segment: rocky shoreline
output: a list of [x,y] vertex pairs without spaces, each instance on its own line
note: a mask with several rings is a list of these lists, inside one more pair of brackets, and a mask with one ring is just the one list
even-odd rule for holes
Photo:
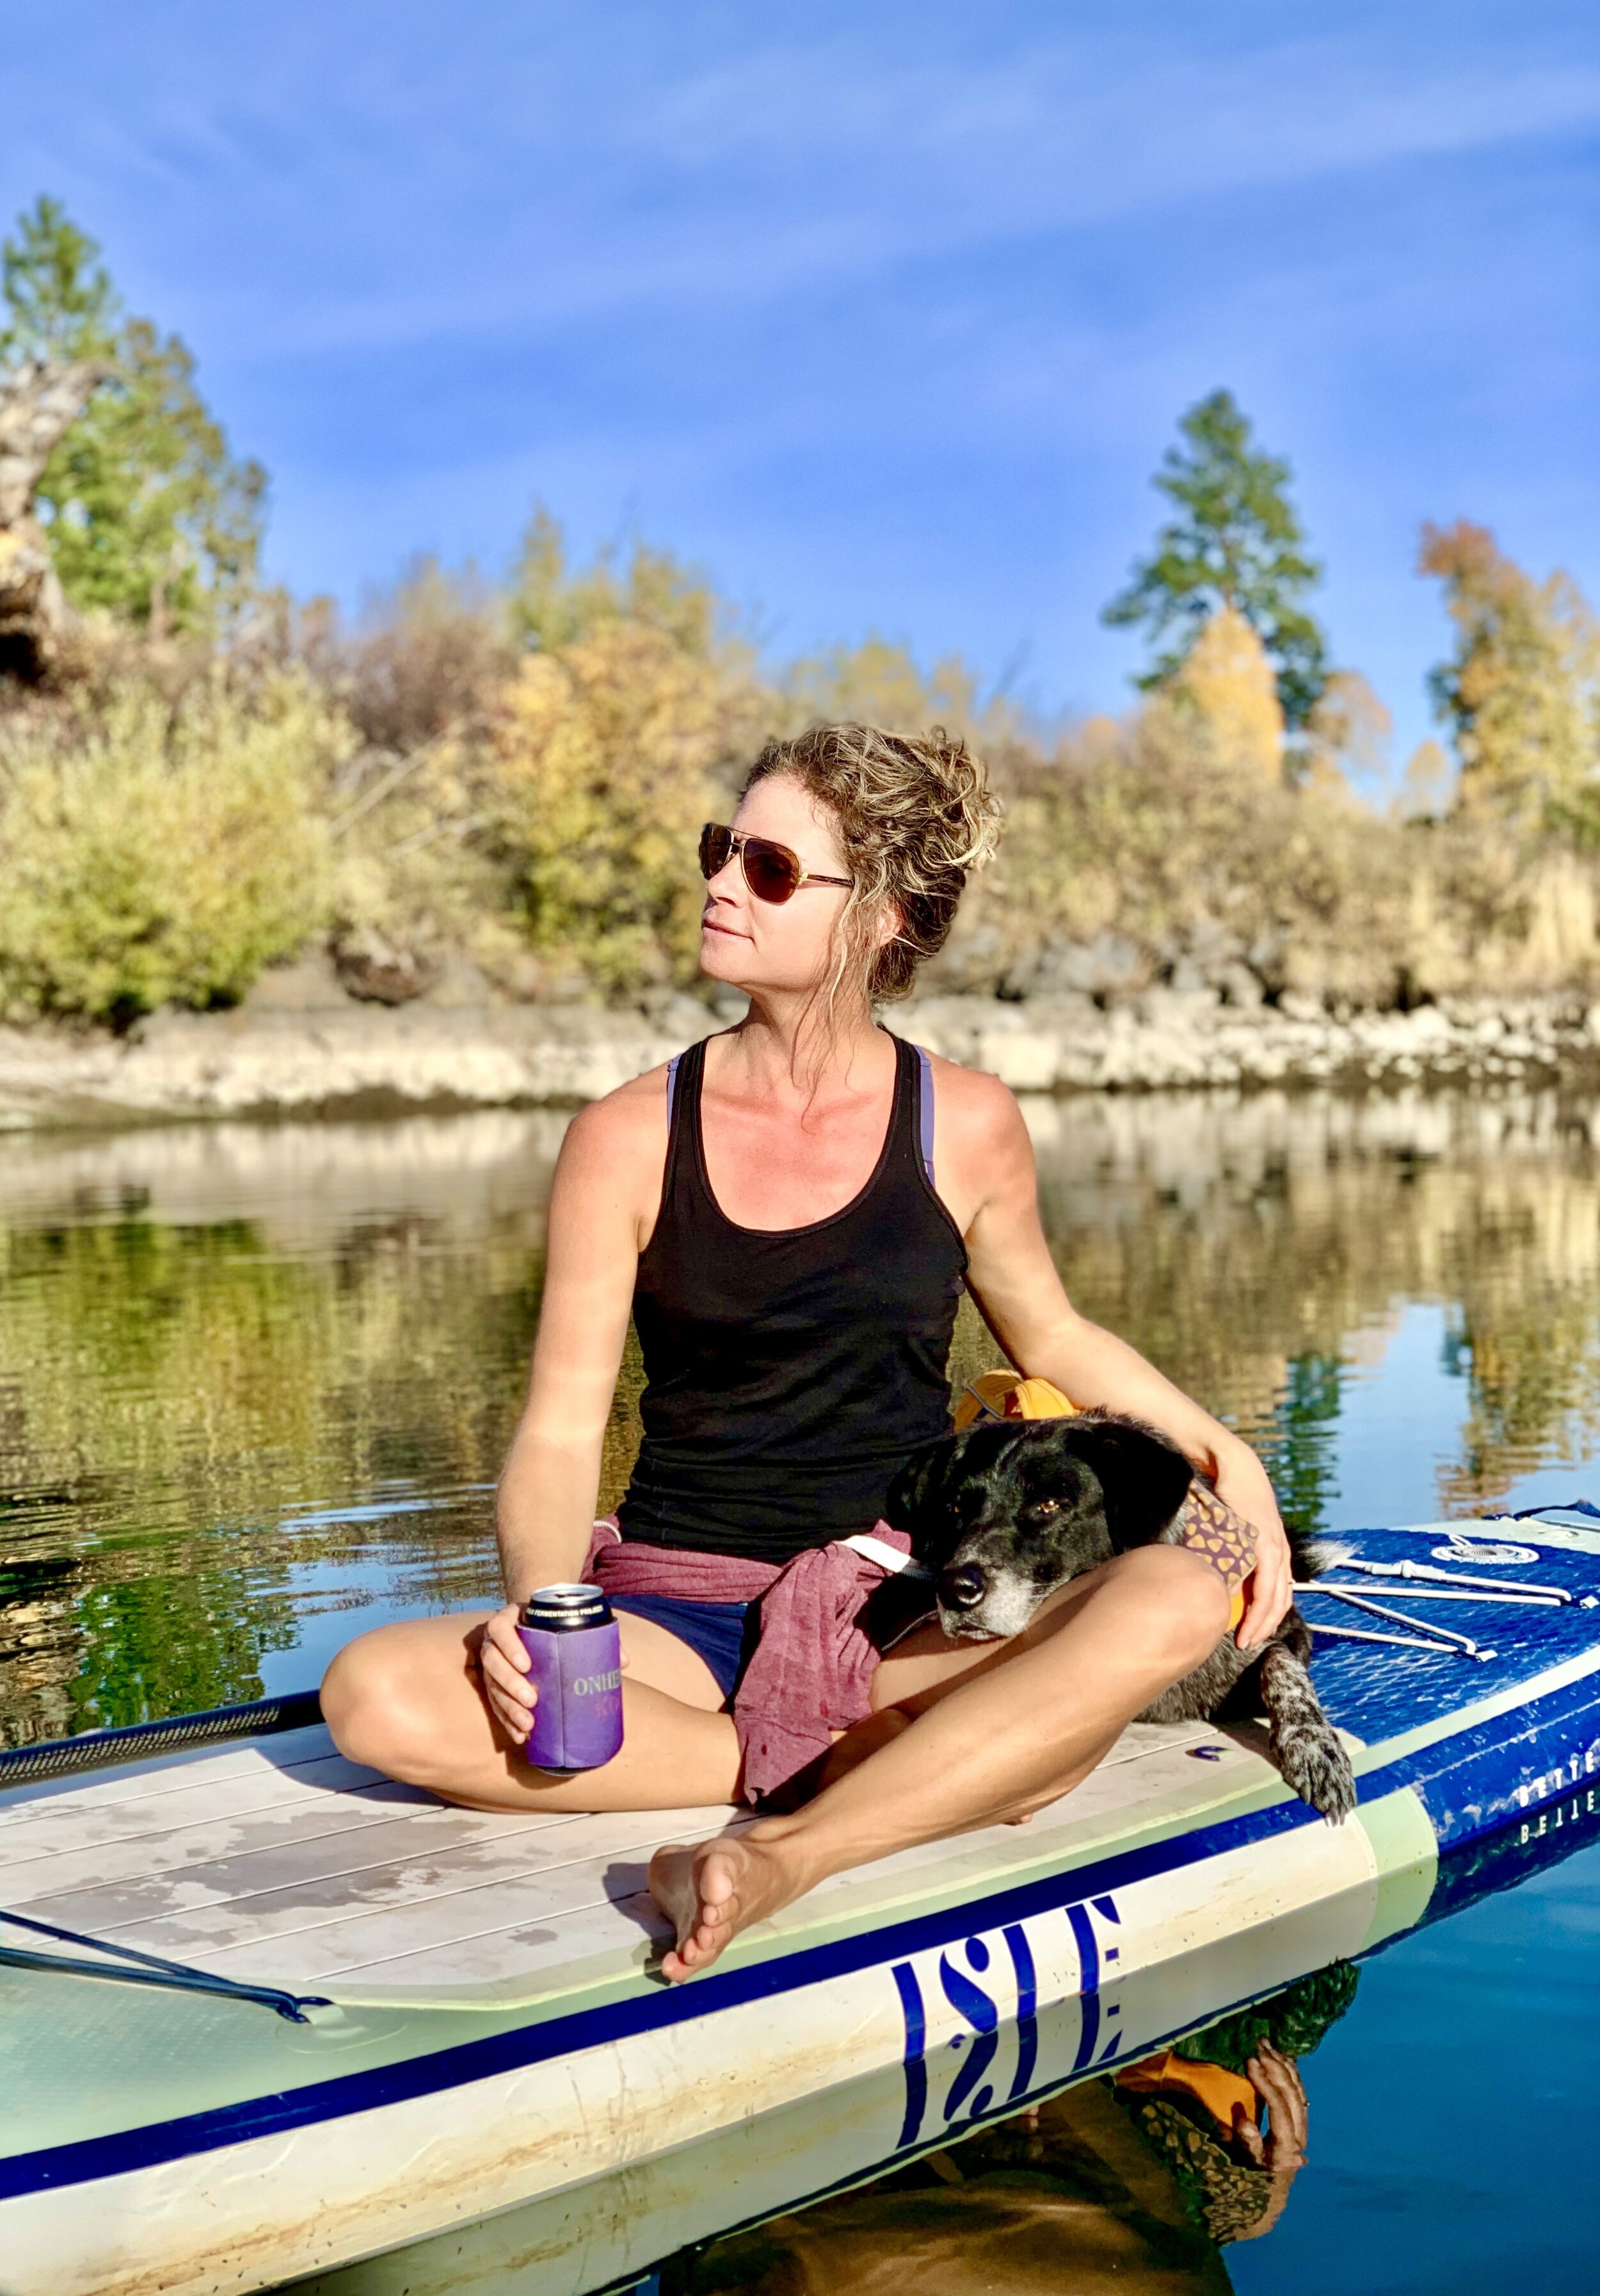
[[1014,1089],[1054,1092],[1166,1089],[1186,1086],[1401,1086],[1491,1081],[1600,1081],[1600,1005],[1572,999],[1464,1000],[1401,1011],[1331,1013],[1307,998],[1243,1009],[1221,1003],[1214,995],[1153,988],[1104,1009],[1088,1000],[1031,1000],[1018,1004],[963,996],[931,1000],[908,1009],[909,1033],[947,1055],[997,1074]]
[[[374,1116],[450,1109],[572,1105],[597,1097],[730,1018],[685,996],[662,999],[654,1012],[609,1012],[585,1005],[495,1005],[476,980],[445,981],[434,996],[392,1008],[349,997],[323,970],[307,964],[270,974],[237,1010],[213,1013],[161,1013],[124,1036],[57,1029],[0,1029],[0,1130],[243,1117]],[[1214,994],[1155,988],[1104,1004],[1077,995],[1007,1002],[979,996],[930,996],[895,1010],[896,1031],[1028,1093],[1332,1085],[1356,1088],[1497,1082],[1600,1083],[1600,1007],[1578,999],[1510,999],[1424,1006],[1412,1012],[1329,1013],[1308,1001],[1251,1008],[1225,1004]]]

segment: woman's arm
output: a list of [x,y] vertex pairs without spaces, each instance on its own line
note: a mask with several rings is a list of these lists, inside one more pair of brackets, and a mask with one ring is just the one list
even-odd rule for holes
[[[1077,1313],[1065,1294],[1040,1226],[1035,1163],[1030,1141],[1013,1096],[995,1079],[939,1065],[939,1136],[936,1149],[943,1192],[968,1212],[969,1286],[996,1337],[1020,1370],[1051,1380],[1079,1407],[1099,1406],[1139,1417],[1167,1434],[1258,1533],[1258,1562],[1249,1608],[1236,1637],[1245,1647],[1266,1641],[1289,1607],[1292,1575],[1287,1544],[1268,1477],[1251,1448],[1175,1386],[1125,1341]],[[947,1145],[951,1188],[944,1190]]]
[[624,1349],[639,1254],[659,1201],[666,1139],[665,1090],[660,1071],[580,1111],[568,1129],[556,1166],[549,1214],[546,1274],[528,1397],[497,1488],[496,1529],[507,1606],[488,1622],[482,1658],[484,1684],[496,1714],[519,1741],[526,1734],[531,1710],[526,1655],[515,1633],[516,1608],[535,1587],[577,1579],[586,1561],[597,1496],[604,1434]]

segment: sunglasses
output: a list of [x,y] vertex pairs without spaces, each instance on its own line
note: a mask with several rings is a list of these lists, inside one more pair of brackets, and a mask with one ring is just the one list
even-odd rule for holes
[[733,856],[738,855],[743,877],[751,894],[771,906],[785,903],[802,887],[810,883],[849,888],[853,880],[808,872],[791,849],[775,841],[738,832],[726,826],[708,823],[702,829],[698,857],[702,876],[709,882],[725,868]]

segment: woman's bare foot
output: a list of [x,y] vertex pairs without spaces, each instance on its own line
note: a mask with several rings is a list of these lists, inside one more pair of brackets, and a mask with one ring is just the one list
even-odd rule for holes
[[655,1851],[649,1870],[649,1889],[659,1908],[676,1923],[677,1944],[662,1957],[661,1971],[669,1981],[679,1982],[710,1967],[738,1932],[773,1914],[803,1892],[811,1881],[779,1841],[762,1841],[750,1837],[718,1839],[694,1845],[669,1845]]

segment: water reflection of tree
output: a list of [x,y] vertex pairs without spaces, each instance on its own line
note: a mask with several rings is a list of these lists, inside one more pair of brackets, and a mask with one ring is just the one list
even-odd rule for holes
[[1333,1440],[1344,1392],[1345,1365],[1326,1355],[1310,1353],[1290,1359],[1285,1367],[1284,1387],[1271,1428],[1259,1431],[1260,1446],[1287,1522],[1309,1529],[1324,1523],[1334,1483]]
[[493,1479],[519,1403],[537,1301],[537,1259],[520,1220],[454,1250],[426,1222],[397,1218],[355,1225],[324,1253],[275,1252],[247,1224],[176,1228],[142,1219],[0,1233],[0,1734],[22,1738],[258,1694],[261,1656],[296,1639],[295,1570],[308,1563],[353,1562],[381,1544],[385,1567],[424,1599],[455,1600],[490,1583],[488,1509],[481,1496],[410,1521],[403,1513],[378,1524],[317,1521],[316,1513],[385,1492],[447,1491]]
[[1042,1114],[1038,1145],[1046,1217],[1068,1286],[1081,1308],[1120,1331],[1264,1447],[1300,1518],[1316,1521],[1327,1493],[1329,1437],[1352,1356],[1369,1352],[1407,1300],[1442,1300],[1452,1316],[1451,1362],[1466,1374],[1467,1429],[1461,1456],[1440,1469],[1440,1501],[1453,1513],[1495,1502],[1518,1475],[1542,1463],[1585,1456],[1600,1425],[1600,1185],[1588,1111],[1544,1095],[1478,1104],[1456,1096],[1362,1103],[1268,1095],[1243,1103],[1200,1095],[1065,1105]]

